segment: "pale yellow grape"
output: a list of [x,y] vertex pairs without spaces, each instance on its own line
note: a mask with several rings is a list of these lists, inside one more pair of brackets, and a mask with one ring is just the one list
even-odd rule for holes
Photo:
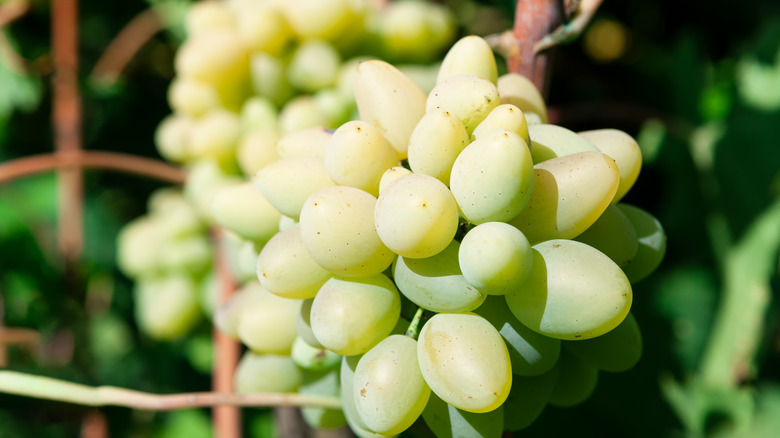
[[217,223],[229,230],[248,240],[263,242],[269,239],[278,232],[278,224],[282,214],[272,206],[252,182],[248,182],[222,188],[215,195],[212,206],[212,214]]
[[487,294],[500,295],[520,288],[530,274],[533,258],[530,244],[521,231],[511,225],[501,222],[487,222],[476,226],[467,232],[463,238],[459,250],[459,265],[465,279],[480,291]]
[[416,83],[427,95],[430,91],[435,87],[439,64],[432,64],[428,65],[422,64],[400,64],[396,67]]
[[296,34],[303,38],[319,38],[327,40],[333,40],[339,38],[355,25],[355,21],[363,13],[361,3],[349,0],[288,0],[277,3]]
[[175,113],[197,118],[213,108],[221,104],[216,90],[213,85],[190,78],[186,77],[177,77],[171,82],[167,95],[169,104]]
[[300,226],[293,226],[274,235],[261,250],[257,262],[257,276],[264,287],[274,294],[287,298],[305,299],[314,297],[321,286],[333,275],[315,262],[306,249],[301,238]]
[[618,266],[623,267],[632,261],[637,253],[639,242],[636,230],[626,215],[615,204],[611,204],[589,228],[574,239],[594,247],[612,259]]
[[284,158],[297,157],[312,157],[324,161],[325,156],[325,152],[332,135],[327,129],[321,126],[313,127],[288,133],[280,138],[277,144],[277,150],[279,155]]
[[459,221],[456,201],[452,194],[442,182],[432,176],[421,174],[410,174],[399,178],[385,188],[378,198],[374,213],[374,220],[377,232],[383,243],[394,252],[404,257],[423,258],[432,256],[440,252],[449,245],[456,233]]
[[389,267],[396,255],[381,241],[374,226],[373,215],[376,199],[368,193],[359,189],[345,186],[332,186],[317,191],[307,199],[302,209],[300,219],[300,231],[303,244],[315,262],[336,275],[355,277],[377,274]]
[[200,234],[207,231],[206,225],[197,217],[197,213],[195,209],[185,197],[180,188],[175,188],[167,187],[155,191],[148,199],[147,204],[149,215],[153,217],[155,221],[159,222],[167,235],[174,237],[179,237],[191,234]]
[[666,249],[666,234],[662,225],[659,220],[643,209],[623,203],[617,205],[633,225],[639,239],[639,243],[636,255],[627,265],[623,266],[623,270],[631,281],[635,283],[645,278],[655,270],[663,260]]
[[185,27],[188,37],[191,38],[196,35],[207,33],[215,29],[232,29],[235,25],[235,18],[232,12],[226,3],[210,1],[208,2],[201,2],[192,4],[187,12],[185,22]]
[[628,314],[632,301],[631,285],[622,270],[608,257],[594,248],[576,241],[557,239],[535,245],[532,273],[521,289],[506,294],[506,300],[510,310],[525,326],[544,335],[564,340],[579,340],[597,337],[615,328]]
[[280,219],[279,223],[279,227],[280,231],[283,231],[294,226],[298,225],[298,221],[297,221],[293,218],[286,216],[283,215]]
[[195,122],[190,136],[189,155],[201,159],[208,159],[223,163],[229,163],[233,160],[241,133],[240,122],[236,114],[223,109],[215,109],[208,112]]
[[531,198],[534,185],[534,171],[531,155],[525,142],[519,134],[505,130],[494,130],[468,145],[460,154],[453,164],[450,179],[450,189],[458,204],[461,214],[470,222],[476,224],[495,221],[507,221],[518,215],[528,203]]
[[197,275],[205,273],[208,269],[212,260],[212,249],[210,241],[206,235],[190,235],[188,236],[155,242],[155,247],[159,247],[157,255],[157,259],[158,267],[164,271],[184,271],[188,273]]
[[547,107],[541,94],[534,84],[527,78],[517,73],[508,73],[499,77],[497,83],[498,92],[502,103],[507,103],[515,105],[523,111],[526,117],[530,119],[532,114],[536,115],[540,120],[541,123],[547,123],[548,118],[547,113]]
[[211,214],[211,206],[214,198],[219,188],[243,182],[243,180],[233,175],[226,173],[215,161],[209,160],[197,160],[188,170],[187,178],[184,188],[184,194],[187,199],[193,206],[202,219],[209,222],[213,221]]
[[299,338],[314,348],[324,348],[315,337],[311,328],[310,318],[311,312],[311,307],[313,303],[313,298],[303,300],[303,301],[296,323],[297,330]]
[[473,74],[485,80],[489,81],[495,85],[498,78],[496,61],[492,50],[486,41],[482,37],[475,35],[469,35],[462,38],[451,47],[445,56],[440,67],[437,79],[437,83],[441,83],[448,77],[460,74]]
[[545,161],[534,166],[534,176],[533,191],[525,208],[509,222],[523,232],[532,244],[549,239],[571,239],[582,233],[596,221],[611,202],[619,183],[619,172],[613,159],[599,152],[590,151],[577,153]]
[[341,364],[342,356],[332,352],[322,347],[314,347],[310,345],[300,337],[296,337],[291,352],[291,358],[295,365],[306,370],[313,371],[321,371],[333,369]]
[[505,414],[504,404],[493,411],[483,413],[475,413],[464,411],[446,403],[434,394],[431,394],[429,401],[422,414],[425,423],[438,438],[456,438],[463,437],[496,438],[502,437],[505,417],[517,415],[517,411]]
[[226,232],[220,240],[220,247],[219,251],[224,251],[231,274],[238,284],[242,284],[250,280],[255,280],[257,277],[257,260],[259,253],[259,244],[256,246],[255,242],[244,240],[233,233]]
[[300,43],[293,53],[287,69],[288,79],[293,86],[305,92],[311,93],[331,86],[335,86],[341,58],[337,50],[329,42],[318,39],[310,39]]
[[558,375],[558,366],[554,367],[545,373],[537,376],[513,376],[512,389],[503,406],[506,412],[512,413],[504,416],[503,429],[510,431],[518,431],[530,426],[541,414],[546,406],[556,384]]
[[239,339],[238,328],[241,315],[247,302],[251,301],[254,295],[253,289],[248,287],[237,290],[226,302],[219,304],[214,314],[213,321],[214,325],[219,331],[233,339]]
[[354,84],[357,73],[358,65],[363,62],[372,59],[372,58],[365,56],[359,56],[357,57],[351,58],[343,62],[340,67],[337,79],[336,88],[343,98],[347,99],[354,100],[355,96]]
[[255,52],[250,59],[250,74],[252,87],[257,95],[268,99],[276,105],[281,106],[286,102],[294,95],[294,91],[286,76],[286,66],[282,60],[264,52]]
[[254,52],[263,52],[278,56],[293,37],[292,29],[277,7],[270,2],[243,2],[241,9],[236,11],[236,28],[242,41],[248,49]]
[[379,192],[379,182],[385,171],[399,164],[397,153],[390,143],[385,139],[373,125],[363,121],[350,121],[340,126],[331,137],[326,150],[324,162],[329,176],[338,184],[357,188],[376,196]]
[[279,129],[282,134],[287,134],[304,129],[322,126],[328,127],[332,127],[329,118],[319,106],[316,100],[311,95],[299,95],[288,102],[282,109],[279,116]]
[[166,275],[162,277],[142,278],[137,281],[134,290],[135,316],[141,331],[155,340],[168,341],[181,337],[191,330],[200,320],[202,316],[198,300],[198,286],[189,275],[180,272]]
[[417,342],[409,337],[402,335],[390,335],[362,356],[355,370],[352,394],[342,394],[342,397],[353,397],[360,417],[370,430],[383,434],[399,434],[411,426],[419,417],[425,407],[431,392],[421,373],[417,356]]
[[571,407],[582,403],[587,400],[594,391],[598,382],[599,370],[594,366],[584,361],[564,348],[561,354],[558,366],[558,373],[557,380],[549,399],[549,404],[559,407]]
[[426,111],[426,95],[420,87],[395,67],[383,61],[377,60],[372,60],[359,63],[355,76],[354,91],[360,119],[373,124],[386,139],[392,144],[400,159],[406,158],[409,139],[413,130]]
[[117,244],[117,263],[122,272],[129,277],[135,277],[156,272],[159,268],[158,263],[159,258],[153,250],[165,236],[165,232],[153,218],[148,216],[142,216],[125,225],[119,233]]
[[403,1],[388,3],[380,12],[378,33],[387,57],[393,60],[403,60],[407,62],[427,63],[439,55],[444,48],[453,38],[455,31],[455,20],[451,11],[444,6],[428,2]]
[[433,392],[441,399],[461,410],[477,413],[488,412],[497,408],[507,399],[512,381],[511,364],[505,344],[498,331],[485,319],[477,315],[469,313],[454,314],[440,313],[430,318],[422,328],[418,341],[418,358],[423,376]]
[[285,393],[297,391],[302,381],[302,373],[290,357],[286,355],[264,354],[257,354],[247,350],[243,355],[236,368],[233,380],[235,391],[240,394],[263,393]]
[[[300,395],[319,397],[338,397],[340,388],[338,368],[325,371],[315,371],[303,370],[302,374],[303,376],[302,383],[298,391]],[[344,415],[341,409],[329,408],[311,406],[301,408],[301,413],[305,422],[312,428],[321,429],[330,429],[343,426],[346,422]]]
[[570,341],[564,342],[564,348],[586,362],[602,370],[610,372],[621,372],[629,370],[639,362],[642,354],[642,336],[638,325],[632,313],[629,313],[620,325],[614,329],[601,336],[591,339],[579,341]]
[[368,429],[368,426],[363,422],[358,413],[354,397],[344,397],[343,395],[353,393],[354,383],[354,375],[361,355],[356,355],[352,356],[343,356],[340,368],[340,386],[342,397],[343,412],[347,422],[352,432],[360,438],[381,438],[389,435],[379,434]]
[[535,164],[549,159],[580,152],[591,151],[599,151],[599,149],[590,141],[568,129],[561,126],[549,124],[538,124],[529,126],[529,131],[531,139],[531,151]]
[[404,167],[400,166],[394,166],[384,172],[380,180],[379,185],[379,193],[382,193],[387,186],[394,181],[399,178],[406,175],[412,174],[412,171]]
[[529,147],[531,144],[528,123],[522,110],[514,105],[505,103],[497,106],[488,115],[472,132],[471,139],[473,141],[495,129],[503,129],[515,132],[520,135]]
[[522,324],[511,312],[507,306],[506,301],[503,297],[491,296],[474,312],[486,319],[498,330],[504,340],[507,347],[512,365],[512,371],[515,376],[531,376],[543,374],[553,368],[557,361],[560,354],[561,341],[535,332]]
[[602,152],[611,157],[616,161],[620,174],[620,183],[616,194],[613,200],[613,203],[620,201],[633,185],[638,177],[642,164],[642,153],[636,140],[625,132],[615,129],[602,129],[596,130],[580,132],[579,135],[593,143]]
[[349,279],[334,277],[328,280],[316,295],[312,304],[310,318],[313,334],[323,347],[342,355],[352,355],[365,353],[390,334],[400,315],[400,296],[391,279],[381,273],[372,276]]
[[470,136],[479,123],[483,121],[493,109],[500,104],[498,92],[495,85],[491,82],[472,74],[457,74],[449,77],[438,83],[430,93],[426,102],[426,113],[436,109],[441,109],[454,113],[460,118]]
[[328,175],[323,162],[315,158],[303,157],[294,157],[292,158],[281,158],[269,164],[258,172],[254,178],[254,182],[265,197],[275,208],[285,215],[297,219],[307,198],[317,191],[325,187],[336,185]]
[[241,125],[241,129],[244,133],[256,131],[274,132],[278,131],[278,112],[272,101],[266,97],[256,96],[252,96],[246,100],[242,106],[239,116]]
[[487,296],[469,283],[462,274],[458,265],[458,253],[459,243],[453,240],[447,248],[434,256],[420,259],[399,257],[393,267],[393,276],[397,286],[405,297],[422,308],[436,312],[461,312],[470,311],[480,306]]
[[408,161],[411,168],[414,172],[430,175],[442,181],[445,185],[449,186],[452,166],[459,154],[470,142],[468,134],[459,117],[453,113],[442,109],[436,109],[425,114],[414,129],[409,140],[408,151]]
[[159,153],[164,159],[177,163],[184,163],[191,160],[190,147],[192,133],[195,121],[187,117],[175,114],[170,114],[163,119],[157,127],[155,133],[155,144]]
[[236,159],[243,174],[252,177],[260,170],[272,162],[280,158],[276,146],[279,139],[279,135],[272,131],[252,131],[244,134],[239,141],[236,152]]
[[249,289],[248,295],[242,301],[242,307],[239,314],[237,327],[236,331],[240,339],[250,350],[260,353],[268,353],[285,354],[289,353],[296,336],[296,320],[302,304],[302,300],[289,299],[276,296],[264,288],[255,280],[244,285],[241,289]]
[[353,96],[345,97],[336,87],[330,87],[317,91],[313,96],[316,104],[328,121],[328,126],[338,126],[350,120],[355,119],[356,107]]

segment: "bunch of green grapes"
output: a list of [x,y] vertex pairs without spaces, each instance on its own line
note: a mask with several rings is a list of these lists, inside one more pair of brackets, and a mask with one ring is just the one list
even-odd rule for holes
[[[257,191],[249,179],[262,167],[282,156],[307,155],[330,136],[327,131],[353,118],[356,110],[351,83],[358,60],[381,57],[408,63],[406,68],[423,87],[432,87],[437,67],[433,63],[455,36],[454,16],[443,6],[426,2],[395,2],[379,9],[365,0],[227,0],[195,2],[186,16],[187,37],[175,58],[176,77],[169,87],[168,100],[173,112],[160,122],[155,139],[158,150],[165,159],[186,166],[187,180],[183,191],[162,190],[150,200],[149,213],[125,226],[118,243],[118,258],[123,271],[136,282],[136,313],[140,328],[155,339],[168,340],[184,335],[205,315],[213,314],[214,300],[212,254],[219,249],[228,255],[235,279],[241,284],[255,278],[255,265],[259,250],[288,220]],[[225,228],[224,248],[215,248],[208,228]],[[151,256],[151,248],[163,248]]]
[[[620,201],[638,177],[642,158],[636,141],[624,132],[610,129],[576,133],[548,123],[545,103],[530,81],[515,73],[498,76],[495,58],[486,41],[473,35],[458,41],[447,53],[428,94],[399,69],[383,61],[370,60],[359,63],[353,85],[359,118],[330,131],[299,131],[278,144],[279,156],[258,169],[250,185],[213,204],[215,215],[226,215],[220,223],[272,223],[268,211],[281,215],[279,230],[258,250],[257,279],[218,312],[217,327],[245,342],[251,351],[236,374],[239,385],[249,391],[280,390],[271,384],[285,383],[283,390],[342,397],[343,410],[305,409],[306,420],[322,428],[347,423],[358,436],[394,436],[421,419],[438,436],[501,436],[503,430],[519,430],[531,424],[547,404],[573,407],[593,392],[600,371],[621,372],[634,366],[642,353],[641,334],[631,313],[632,283],[642,280],[659,265],[665,250],[665,235],[659,222],[645,211]],[[268,202],[262,215],[248,211],[250,198]]]

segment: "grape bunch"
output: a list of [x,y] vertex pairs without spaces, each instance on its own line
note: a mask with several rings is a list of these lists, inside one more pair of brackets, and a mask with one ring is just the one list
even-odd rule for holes
[[[445,55],[432,89],[427,93],[397,67],[376,59],[358,63],[353,86],[359,119],[345,122],[333,130],[299,131],[301,143],[277,143],[278,157],[258,169],[251,182],[220,193],[211,205],[219,224],[241,235],[240,224],[280,229],[258,248],[256,280],[248,282],[215,316],[216,327],[246,344],[249,350],[238,369],[235,382],[240,391],[298,391],[304,394],[340,396],[343,410],[304,407],[304,418],[315,427],[334,427],[347,423],[359,437],[397,436],[421,418],[436,436],[499,437],[504,430],[519,430],[531,424],[547,405],[573,406],[586,400],[595,388],[600,371],[617,372],[633,368],[642,352],[641,333],[631,312],[632,284],[643,279],[659,265],[666,249],[662,225],[646,211],[621,201],[638,177],[642,157],[636,141],[621,130],[605,129],[577,133],[548,123],[545,103],[531,82],[516,73],[500,75],[490,46],[481,37],[469,36],[458,41]],[[253,210],[254,199],[263,199],[263,209]]]

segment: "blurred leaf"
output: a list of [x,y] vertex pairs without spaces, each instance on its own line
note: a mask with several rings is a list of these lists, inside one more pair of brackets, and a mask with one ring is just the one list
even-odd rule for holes
[[186,37],[186,29],[185,25],[187,12],[192,4],[191,0],[146,0],[158,13],[166,25],[166,29],[174,38],[178,42],[184,41]]
[[165,422],[160,430],[155,434],[155,438],[210,438],[212,435],[212,428],[209,416],[203,410],[197,409],[188,409],[184,410],[174,411],[167,413]]
[[194,369],[204,374],[211,374],[213,365],[214,346],[213,345],[211,335],[192,335],[187,339],[185,348],[187,359]]
[[762,63],[753,55],[748,55],[741,57],[738,64],[737,77],[737,83],[740,96],[744,101],[755,108],[765,111],[772,111],[780,109],[780,50],[778,50],[774,64],[766,64]]
[[[42,90],[42,85],[40,79],[34,76],[20,72],[9,66],[8,62],[3,55],[3,50],[13,50],[12,48],[0,46],[0,91],[0,125],[3,120],[8,118],[13,111],[17,109],[25,111],[31,111],[37,108],[41,98]],[[12,39],[9,32],[4,29],[0,29],[5,35],[7,41],[12,44]]]

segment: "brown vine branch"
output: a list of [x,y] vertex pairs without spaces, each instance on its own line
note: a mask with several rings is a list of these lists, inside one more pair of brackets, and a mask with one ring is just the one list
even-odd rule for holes
[[184,170],[175,166],[156,160],[122,153],[95,151],[72,151],[32,156],[16,159],[0,164],[0,184],[4,183],[23,176],[64,168],[93,168],[108,169],[147,177],[175,184],[182,184],[186,177]]
[[105,50],[97,62],[90,75],[90,79],[108,84],[115,82],[138,51],[157,33],[164,28],[164,23],[155,9],[151,8],[143,11],[134,17],[117,35]]
[[509,71],[521,74],[530,79],[542,93],[546,96],[550,57],[549,52],[535,53],[534,46],[563,22],[563,14],[561,2],[557,0],[518,0],[516,4],[514,25],[512,34],[514,38],[516,50],[512,51],[507,61]]
[[1,28],[13,22],[26,14],[30,9],[30,4],[28,0],[11,0],[0,4],[0,28]]

